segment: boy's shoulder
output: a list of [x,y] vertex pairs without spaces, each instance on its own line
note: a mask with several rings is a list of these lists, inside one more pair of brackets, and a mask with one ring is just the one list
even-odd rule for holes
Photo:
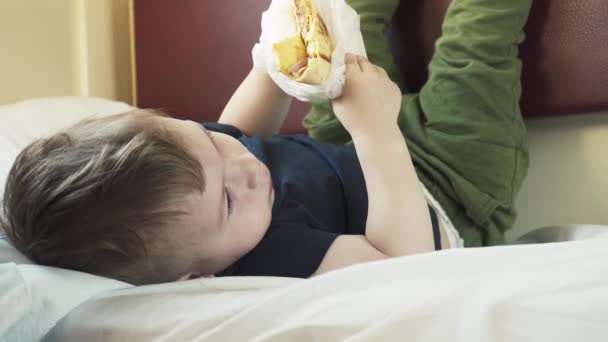
[[202,124],[207,130],[220,133],[226,134],[238,139],[244,136],[240,129],[232,125],[225,124],[214,122],[204,122],[206,123],[202,123]]

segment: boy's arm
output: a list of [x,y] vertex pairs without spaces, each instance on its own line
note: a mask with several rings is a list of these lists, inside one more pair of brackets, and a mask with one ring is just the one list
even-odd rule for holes
[[224,109],[218,121],[220,123],[233,125],[238,128],[245,134],[250,136],[255,135],[261,135],[267,137],[277,134],[282,126],[291,104],[292,98],[283,92],[270,77],[266,72],[253,68],[234,93]]
[[415,254],[434,250],[434,243],[429,211],[422,187],[416,173],[404,139],[401,132],[395,123],[393,128],[376,133],[363,131],[352,135],[355,147],[363,172],[368,193],[368,215],[366,225],[366,237],[375,248],[392,257]]
[[330,248],[315,275],[360,262],[434,251],[433,235],[427,203],[410,157],[406,143],[397,125],[397,116],[400,109],[401,94],[397,86],[392,83],[384,71],[361,57],[355,58],[348,56],[346,82],[343,96],[334,102],[334,111],[352,137],[363,172],[368,193],[368,213],[365,236],[340,236]]

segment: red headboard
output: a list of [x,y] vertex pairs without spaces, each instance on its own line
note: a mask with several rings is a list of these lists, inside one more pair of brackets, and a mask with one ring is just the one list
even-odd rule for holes
[[[272,0],[233,0],[211,1],[189,0],[134,0],[137,100],[140,107],[162,108],[177,116],[202,121],[213,121],[217,118],[232,93],[251,67],[251,48],[260,35],[261,14],[269,5]],[[527,39],[523,46],[521,55],[524,62],[522,110],[526,118],[560,115],[608,110],[608,0],[578,0],[574,1],[534,0],[532,12],[526,29]],[[411,91],[417,91],[426,78],[426,67],[433,51],[433,43],[440,33],[441,22],[450,0],[404,0],[396,15],[390,41],[399,66]],[[286,125],[285,132],[301,131],[300,120],[307,107],[297,103]]]

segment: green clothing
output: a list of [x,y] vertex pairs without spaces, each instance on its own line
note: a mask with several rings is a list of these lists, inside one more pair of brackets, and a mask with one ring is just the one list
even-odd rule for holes
[[[521,63],[518,57],[518,46],[524,39],[523,27],[530,11],[531,0],[453,0],[444,19],[442,36],[436,41],[435,52],[429,67],[429,79],[418,94],[404,94],[398,121],[399,126],[404,135],[420,179],[445,210],[459,231],[467,246],[503,244],[505,231],[512,227],[515,218],[514,199],[527,173],[528,155],[526,144],[526,131],[519,108]],[[347,0],[361,15],[361,27],[370,61],[387,69],[390,75],[396,77],[396,67],[391,56],[386,55],[388,49],[383,29],[378,26],[379,21],[361,14],[361,7],[374,1]],[[314,105],[304,122],[311,136],[321,141],[341,144],[350,143],[350,137],[335,117],[329,102]]]

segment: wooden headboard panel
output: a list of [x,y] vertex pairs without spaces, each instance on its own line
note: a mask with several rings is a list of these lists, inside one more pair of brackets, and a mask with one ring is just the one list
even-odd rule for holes
[[247,73],[251,66],[250,52],[260,33],[259,23],[261,14],[271,1],[251,1],[245,11],[242,7],[242,1],[156,0],[135,0],[134,5],[135,45],[138,106],[167,109],[174,114],[191,118],[219,114],[231,94],[229,90],[234,90]]
[[[532,10],[526,27],[526,39],[521,48],[521,57],[523,61],[522,80],[522,111],[526,118],[575,114],[599,111],[608,111],[608,0],[531,0],[533,4]],[[390,37],[397,60],[407,82],[412,85],[413,90],[418,90],[427,77],[427,65],[432,55],[434,42],[439,37],[441,30],[441,22],[451,0],[413,1],[403,0],[394,21],[394,29]]]
[[[251,67],[251,48],[260,35],[261,14],[269,5],[272,0],[226,0],[216,1],[184,0],[134,0],[134,9],[137,98],[139,107],[162,108],[177,116],[202,121],[215,120],[232,93]],[[525,117],[529,118],[608,110],[608,0],[580,0],[574,1],[534,0],[533,10],[526,29],[527,39],[522,48],[522,57],[524,61],[522,106]],[[432,54],[434,40],[439,36],[441,22],[450,0],[403,0],[395,19],[390,40],[399,66],[412,91],[417,91],[426,78],[426,66]],[[286,126],[286,132],[301,131],[300,119],[307,106],[298,103]]]

